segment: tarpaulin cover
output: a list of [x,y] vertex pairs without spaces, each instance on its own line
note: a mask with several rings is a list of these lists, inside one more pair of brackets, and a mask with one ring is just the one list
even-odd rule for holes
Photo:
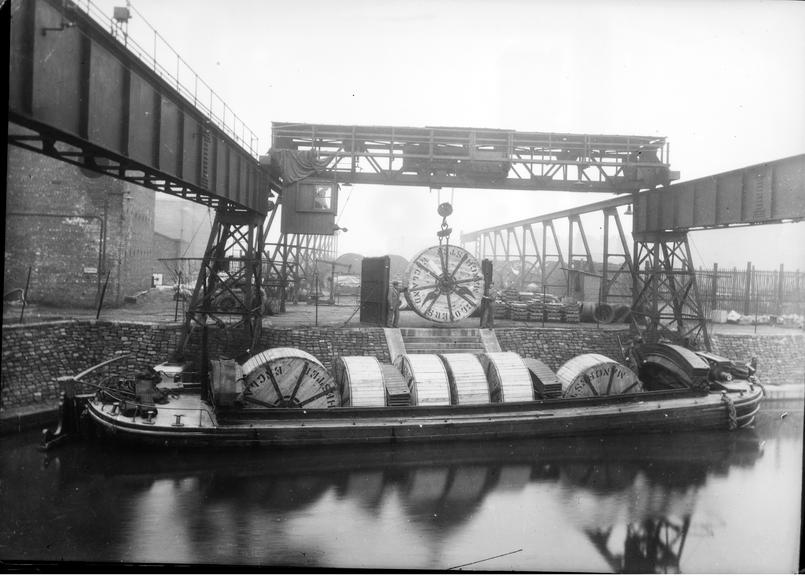
[[271,161],[271,171],[281,176],[286,184],[296,182],[314,174],[317,174],[325,170],[331,158],[319,159],[314,150],[307,150],[303,151],[271,148],[269,154]]

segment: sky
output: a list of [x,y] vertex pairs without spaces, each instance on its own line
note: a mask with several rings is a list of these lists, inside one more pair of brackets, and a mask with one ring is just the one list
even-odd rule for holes
[[[268,152],[271,121],[372,125],[484,127],[531,131],[665,136],[669,139],[671,168],[680,172],[683,181],[805,152],[805,2],[747,0],[657,1],[401,0],[227,0],[129,0],[137,12],[129,24],[129,35],[147,46],[154,36],[144,25],[143,16],[258,135],[261,153]],[[607,195],[587,193],[441,190],[441,197],[425,188],[357,186],[342,189],[338,223],[350,231],[340,234],[339,251],[375,255],[394,253],[408,257],[436,242],[438,200],[453,199],[454,211],[450,222],[456,234],[605,199]],[[805,268],[805,223],[691,233],[690,240],[697,265],[741,266],[751,260],[758,268]],[[106,13],[125,0],[93,0]]]

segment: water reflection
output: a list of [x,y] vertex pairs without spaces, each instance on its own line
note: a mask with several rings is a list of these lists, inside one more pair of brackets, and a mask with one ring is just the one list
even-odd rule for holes
[[[107,445],[70,445],[53,456],[33,455],[29,445],[4,450],[2,501],[11,523],[0,529],[0,554],[7,559],[19,558],[326,567],[439,569],[467,565],[467,569],[494,569],[677,572],[684,568],[682,559],[702,490],[716,479],[728,477],[737,470],[751,470],[764,453],[763,440],[752,430],[743,433],[565,439],[544,441],[337,449],[242,451],[229,454],[134,452]],[[499,555],[497,562],[472,563]],[[37,498],[20,498],[29,489]]]

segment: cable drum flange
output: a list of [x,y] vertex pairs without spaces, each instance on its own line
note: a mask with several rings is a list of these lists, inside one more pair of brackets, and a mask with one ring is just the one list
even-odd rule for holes
[[643,391],[642,384],[636,375],[627,367],[603,355],[591,353],[577,356],[568,361],[557,370],[556,375],[562,384],[562,396],[566,398],[601,396],[609,396]]
[[458,246],[446,244],[439,246],[432,246],[418,253],[412,260],[404,274],[404,282],[407,289],[404,294],[408,304],[418,315],[429,320],[440,323],[452,323],[470,316],[480,305],[483,288],[483,280],[480,264],[468,251]]
[[241,399],[246,407],[302,408],[312,409],[336,407],[340,405],[340,399],[332,376],[316,358],[305,351],[294,348],[274,348],[259,353],[247,360],[243,365],[244,386]]

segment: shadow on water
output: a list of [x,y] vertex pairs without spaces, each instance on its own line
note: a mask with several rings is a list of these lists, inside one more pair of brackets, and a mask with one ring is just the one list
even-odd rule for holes
[[[565,567],[622,572],[678,572],[701,487],[738,469],[751,469],[763,455],[765,439],[752,429],[735,433],[687,434],[557,439],[523,442],[429,444],[418,446],[261,450],[224,453],[139,451],[108,444],[70,444],[50,455],[35,452],[33,436],[4,440],[0,499],[6,520],[0,528],[0,558],[11,560],[73,560],[89,562],[156,562],[278,566],[442,569],[467,564],[467,569],[493,569],[495,565],[476,563],[487,556],[470,534],[480,531],[503,552],[528,554],[512,542],[506,551],[507,535],[496,514],[505,506],[522,511],[510,521],[528,524],[541,515],[538,533],[560,529],[566,542],[588,542],[584,553],[597,558],[558,566],[549,558],[513,564],[520,569],[552,570]],[[802,439],[801,413],[790,428]],[[785,434],[771,423],[762,434]]]

